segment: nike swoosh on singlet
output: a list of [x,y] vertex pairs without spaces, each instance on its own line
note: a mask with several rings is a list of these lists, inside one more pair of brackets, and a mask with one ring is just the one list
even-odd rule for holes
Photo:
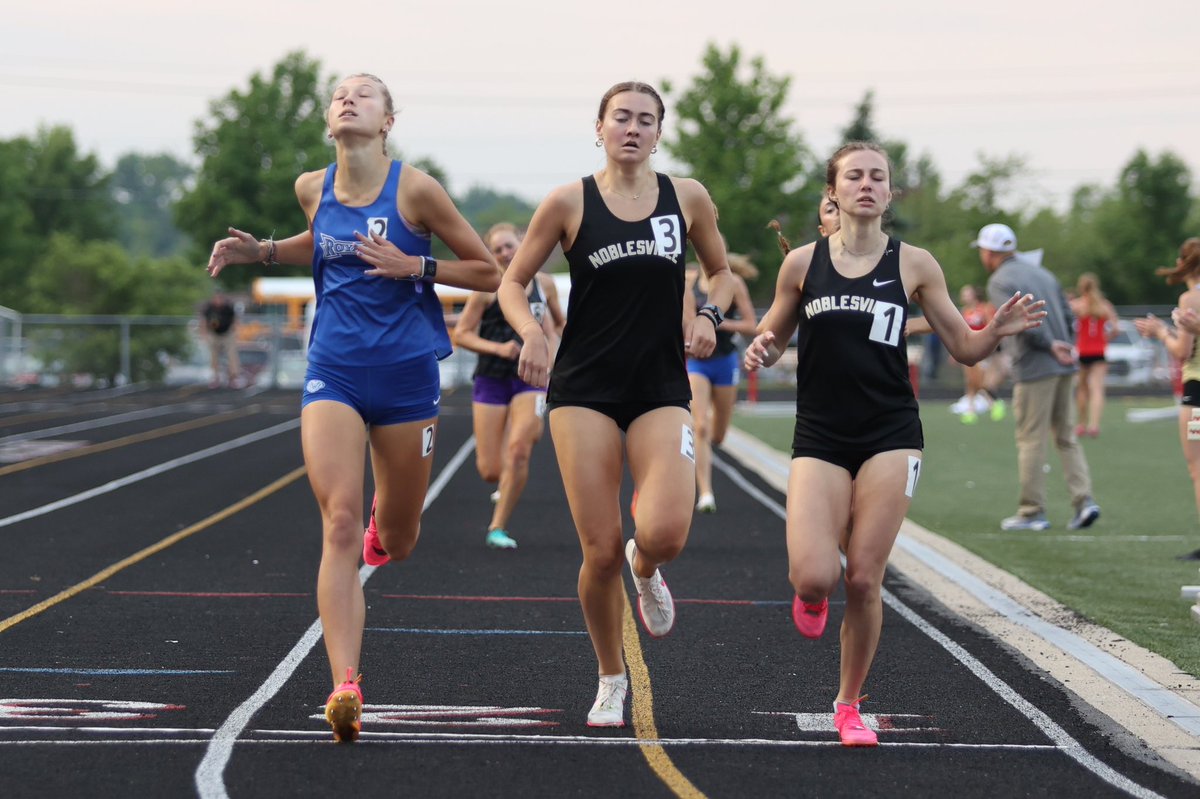
[[873,282],[873,286],[877,287],[881,287],[889,284],[896,281],[892,279],[880,282],[876,278]]

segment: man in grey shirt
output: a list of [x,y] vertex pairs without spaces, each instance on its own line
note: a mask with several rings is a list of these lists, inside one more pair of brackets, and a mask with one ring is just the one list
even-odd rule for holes
[[1061,460],[1075,513],[1066,526],[1072,530],[1088,527],[1100,516],[1100,509],[1093,499],[1090,475],[1085,455],[1074,434],[1073,381],[1078,368],[1074,349],[1073,316],[1057,278],[1047,269],[1016,252],[1016,234],[1005,224],[989,224],[982,228],[972,246],[978,248],[980,260],[990,274],[987,285],[988,300],[997,308],[1016,293],[1027,294],[1046,301],[1047,316],[1042,325],[1012,337],[1004,343],[1005,351],[1011,355],[1014,386],[1013,402],[1020,487],[1018,514],[1001,520],[1002,530],[1045,530],[1051,525],[1045,514],[1045,470],[1047,439],[1052,435]]

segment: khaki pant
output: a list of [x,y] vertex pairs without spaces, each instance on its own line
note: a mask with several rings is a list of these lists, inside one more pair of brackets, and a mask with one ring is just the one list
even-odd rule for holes
[[209,333],[209,341],[213,381],[219,381],[221,376],[220,365],[221,356],[224,355],[229,380],[234,382],[240,375],[240,366],[237,347],[237,337],[234,329],[231,329],[224,334]]
[[1073,390],[1074,374],[1014,383],[1013,409],[1016,426],[1016,438],[1020,487],[1019,513],[1023,518],[1045,513],[1045,471],[1047,438],[1052,434],[1058,451],[1073,506],[1077,509],[1083,500],[1091,497],[1092,488],[1089,469],[1084,453],[1074,434],[1074,403]]

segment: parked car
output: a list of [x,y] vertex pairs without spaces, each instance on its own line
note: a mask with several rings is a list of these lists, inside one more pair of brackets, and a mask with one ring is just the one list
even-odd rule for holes
[[1117,334],[1107,343],[1105,358],[1108,364],[1106,385],[1124,386],[1148,385],[1155,381],[1154,367],[1159,355],[1156,346],[1157,342],[1152,342],[1139,335],[1132,321],[1123,319],[1118,322]]

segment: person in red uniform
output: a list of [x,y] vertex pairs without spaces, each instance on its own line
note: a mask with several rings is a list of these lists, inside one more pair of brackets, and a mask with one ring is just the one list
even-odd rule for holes
[[1098,437],[1105,398],[1105,380],[1108,369],[1105,357],[1106,344],[1117,332],[1118,317],[1114,307],[1103,295],[1097,276],[1085,272],[1077,281],[1077,295],[1071,302],[1071,308],[1076,317],[1076,347],[1079,356],[1080,370],[1076,387],[1078,421],[1075,431],[1076,436]]

